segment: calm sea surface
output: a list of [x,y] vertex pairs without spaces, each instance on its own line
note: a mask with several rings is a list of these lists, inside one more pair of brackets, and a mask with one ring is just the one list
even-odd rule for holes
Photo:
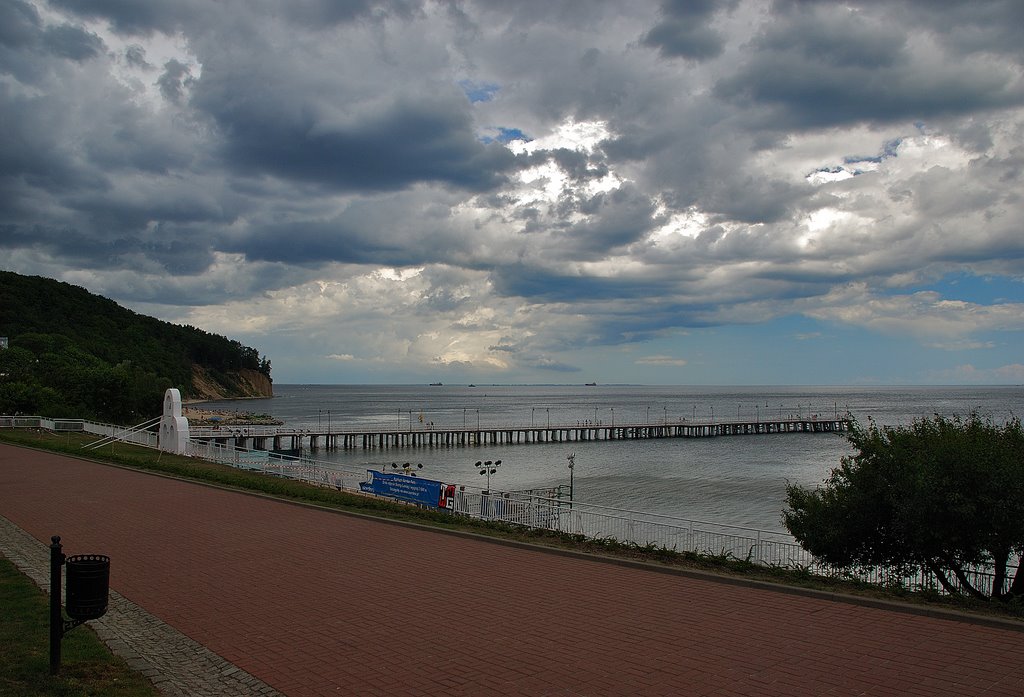
[[[683,387],[661,386],[432,386],[274,385],[274,398],[241,402],[208,402],[206,408],[270,413],[293,428],[412,428],[538,426],[592,422],[603,424],[761,420],[814,415],[830,417],[848,412],[864,424],[870,418],[882,425],[910,424],[917,417],[965,415],[974,410],[999,422],[1024,413],[1024,387]],[[781,521],[786,483],[819,484],[850,450],[844,436],[832,434],[783,434],[712,438],[534,444],[335,451],[317,450],[314,456],[347,469],[378,469],[393,462],[423,463],[422,477],[481,487],[485,484],[474,465],[477,460],[503,460],[497,474],[491,477],[492,488],[512,490],[568,484],[567,456],[575,451],[575,498],[589,503],[772,531],[784,531]]]

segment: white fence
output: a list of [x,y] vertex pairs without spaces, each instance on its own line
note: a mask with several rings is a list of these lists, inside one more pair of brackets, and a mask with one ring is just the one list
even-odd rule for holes
[[[837,571],[819,563],[788,534],[645,513],[594,505],[558,497],[519,492],[486,492],[467,486],[459,486],[450,513],[479,519],[554,531],[656,551],[686,552],[744,561],[763,566],[805,570],[820,576],[852,578],[866,582],[915,590],[928,589],[943,592],[935,576],[924,570],[912,576],[895,578],[883,571],[853,575]],[[333,463],[264,451],[246,449],[207,441],[191,440],[188,445],[189,456],[242,469],[362,494],[358,484],[366,479],[366,469],[346,470]],[[86,432],[153,448],[158,446],[155,432],[71,419],[49,419],[33,416],[0,416],[0,428],[44,428],[49,430]],[[987,569],[977,569],[968,575],[975,588],[990,589],[993,574]],[[1004,593],[1017,570],[1015,565],[1008,570]]]

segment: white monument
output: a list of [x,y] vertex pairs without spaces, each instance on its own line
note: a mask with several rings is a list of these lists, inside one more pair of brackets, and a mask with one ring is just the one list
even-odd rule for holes
[[189,438],[189,426],[188,419],[182,416],[182,405],[180,391],[174,387],[165,391],[163,413],[160,423],[158,447],[162,451],[178,454],[187,454],[187,445]]

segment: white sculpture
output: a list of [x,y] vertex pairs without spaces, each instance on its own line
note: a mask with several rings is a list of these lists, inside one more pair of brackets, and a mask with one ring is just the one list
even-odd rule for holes
[[189,426],[188,419],[182,416],[182,407],[180,391],[174,387],[165,391],[163,413],[160,423],[158,447],[161,451],[179,454],[186,454],[189,437]]

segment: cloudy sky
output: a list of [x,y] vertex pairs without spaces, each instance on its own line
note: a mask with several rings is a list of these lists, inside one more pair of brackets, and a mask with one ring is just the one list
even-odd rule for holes
[[0,268],[74,283],[145,314],[231,336],[269,356],[277,383],[467,382],[701,384],[1024,384],[1024,3],[1019,0],[721,1],[654,2],[271,0],[0,0]]

